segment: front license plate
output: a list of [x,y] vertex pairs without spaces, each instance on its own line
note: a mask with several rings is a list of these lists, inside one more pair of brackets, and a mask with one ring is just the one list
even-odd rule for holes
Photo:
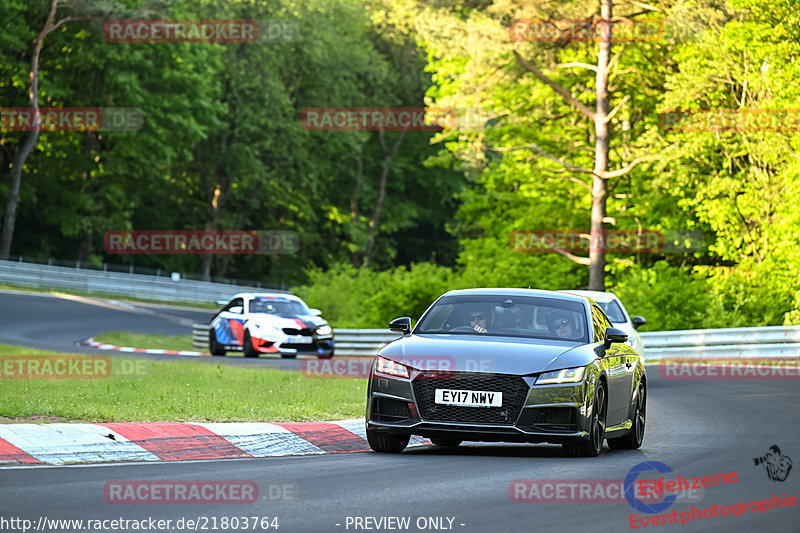
[[502,392],[479,391],[465,390],[435,389],[435,404],[477,407],[502,407]]
[[309,336],[297,335],[289,336],[287,342],[293,344],[309,344],[313,343],[313,338]]

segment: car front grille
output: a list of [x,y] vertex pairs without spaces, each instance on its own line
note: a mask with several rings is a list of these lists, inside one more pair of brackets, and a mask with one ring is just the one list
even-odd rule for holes
[[[438,374],[431,372],[427,372],[414,379],[413,386],[421,418],[426,421],[439,421],[480,424],[505,425],[513,425],[518,417],[527,396],[529,388],[522,377],[501,374],[459,373]],[[478,391],[494,391],[503,392],[502,407],[470,407],[439,405],[435,403],[435,389],[473,390]]]
[[287,335],[295,335],[312,336],[314,331],[310,328],[299,329],[297,328],[283,328],[282,331]]

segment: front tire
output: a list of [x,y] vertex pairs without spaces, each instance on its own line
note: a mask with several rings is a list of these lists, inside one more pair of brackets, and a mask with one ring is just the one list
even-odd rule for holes
[[368,444],[373,451],[381,453],[401,453],[406,447],[410,439],[410,435],[403,435],[403,436],[367,429],[366,433]]
[[249,331],[245,331],[243,342],[243,352],[245,357],[258,357],[259,353],[255,349],[253,346],[251,336]]
[[295,353],[281,353],[281,358],[293,359],[297,357],[297,354]]
[[593,403],[589,434],[589,439],[574,443],[562,445],[565,455],[569,457],[596,457],[601,451],[605,438],[606,418],[607,410],[606,391],[603,382],[598,382],[595,391],[595,398]]
[[611,449],[638,449],[642,443],[645,429],[646,417],[646,389],[644,383],[640,383],[638,388],[633,418],[633,425],[627,435],[618,438],[608,439],[607,441]]
[[226,352],[225,348],[217,342],[215,331],[212,328],[209,333],[209,352],[214,356],[225,356]]

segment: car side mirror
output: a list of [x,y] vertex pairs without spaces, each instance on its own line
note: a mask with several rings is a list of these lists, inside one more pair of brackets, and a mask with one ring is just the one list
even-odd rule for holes
[[310,315],[315,316],[321,316],[322,313],[320,309],[314,308],[310,308],[309,311],[310,311]]
[[609,349],[613,343],[623,343],[627,341],[628,335],[623,331],[617,328],[612,327],[608,327],[605,331],[605,335],[604,348]]
[[243,307],[241,306],[233,306],[235,307],[231,307],[228,311],[231,313],[238,314],[242,314],[243,312]]
[[634,316],[632,320],[633,325],[635,329],[637,329],[641,326],[646,324],[646,321],[644,317],[640,316]]
[[228,304],[228,300],[216,300],[215,302],[217,306],[224,306]]
[[389,324],[389,328],[391,331],[400,332],[404,335],[410,333],[411,329],[411,321],[410,317],[402,317],[392,320]]

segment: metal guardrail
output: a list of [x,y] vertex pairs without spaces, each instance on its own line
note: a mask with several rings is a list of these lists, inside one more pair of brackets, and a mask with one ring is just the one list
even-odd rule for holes
[[24,287],[74,290],[89,293],[99,293],[165,301],[201,302],[206,303],[229,298],[239,292],[287,292],[271,289],[184,279],[176,280],[167,277],[93,270],[10,261],[0,261],[0,282]]
[[800,326],[767,326],[763,327],[683,330],[659,332],[645,332],[640,334],[645,346],[644,355],[647,360],[658,360],[666,358],[744,358],[767,357],[800,357]]
[[[800,326],[772,326],[768,327],[687,330],[660,332],[642,332],[641,336],[645,345],[644,356],[647,361],[655,361],[667,358],[737,358],[760,357],[800,357]],[[382,329],[335,329],[335,356],[373,357],[379,349],[400,336],[396,333]],[[193,345],[196,349],[208,351],[208,326],[204,324],[193,324]]]

